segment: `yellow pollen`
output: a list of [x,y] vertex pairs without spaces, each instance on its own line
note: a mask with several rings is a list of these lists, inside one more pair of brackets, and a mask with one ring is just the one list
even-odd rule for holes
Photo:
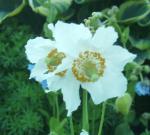
[[55,75],[57,75],[61,77],[64,77],[67,71],[68,70],[64,70],[64,71],[56,73]]
[[53,72],[57,67],[59,65],[62,63],[63,58],[65,58],[65,54],[62,52],[58,52],[57,49],[54,49],[50,51],[46,59],[46,63],[48,68],[48,72]]
[[72,71],[77,80],[81,81],[82,82],[94,82],[98,80],[101,76],[103,76],[104,71],[105,67],[105,60],[101,55],[99,52],[87,51],[80,53],[78,58],[74,60],[72,68]]

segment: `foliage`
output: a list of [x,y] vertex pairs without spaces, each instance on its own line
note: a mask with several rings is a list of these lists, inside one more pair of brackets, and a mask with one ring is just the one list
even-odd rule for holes
[[15,15],[19,13],[24,8],[25,4],[25,0],[5,0],[5,3],[4,1],[0,1],[0,23],[8,17],[14,16]]
[[[31,135],[35,134],[44,133],[43,128],[45,126],[43,122],[44,122],[44,118],[40,113],[39,108],[44,108],[43,101],[44,95],[40,87],[36,84],[34,82],[30,83],[27,78],[28,78],[28,74],[26,71],[27,64],[24,52],[24,46],[22,46],[26,43],[27,39],[32,37],[31,33],[31,29],[29,26],[23,25],[19,25],[19,21],[18,23],[17,20],[12,20],[3,25],[0,30],[2,34],[0,34],[0,41],[1,39],[0,46],[0,60],[1,58],[0,65],[1,69],[0,78],[0,93],[1,97],[0,104],[0,116],[1,114],[0,121],[0,126],[1,134],[8,134],[12,135],[16,134],[20,135],[27,134]],[[9,36],[9,41],[8,39]]]
[[[105,114],[104,134],[119,135],[150,135],[149,123],[150,119],[149,115],[150,111],[149,104],[150,98],[147,96],[139,97],[135,92],[135,86],[137,82],[142,81],[150,80],[149,76],[150,70],[150,4],[150,0],[122,0],[118,1],[108,0],[16,0],[6,0],[0,2],[0,80],[0,127],[1,135],[47,135],[45,134],[54,135],[70,135],[69,119],[66,116],[66,112],[61,93],[53,93],[45,94],[42,89],[41,86],[32,80],[29,80],[29,71],[27,71],[27,67],[28,63],[26,59],[24,46],[29,38],[33,38],[36,36],[42,35],[50,38],[52,33],[47,30],[47,24],[51,22],[55,22],[60,19],[70,22],[78,22],[76,23],[84,22],[87,27],[94,33],[98,27],[104,24],[108,26],[112,25],[119,34],[119,38],[117,43],[128,49],[130,51],[137,54],[137,58],[135,62],[128,64],[125,68],[124,73],[128,80],[128,91],[127,89],[128,96],[110,100],[107,103],[106,116]],[[90,98],[88,102],[89,112],[90,135],[95,135],[98,131],[101,109],[101,105],[94,106]],[[82,126],[81,117],[81,108],[80,106],[77,112],[73,113],[73,118],[75,134],[79,134]],[[19,15],[15,17],[11,17],[17,15],[18,13]],[[38,18],[37,21],[33,19]],[[59,106],[59,111],[57,107],[57,106]]]

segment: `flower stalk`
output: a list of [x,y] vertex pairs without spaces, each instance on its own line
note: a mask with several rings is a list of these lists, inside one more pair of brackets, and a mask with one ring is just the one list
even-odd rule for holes
[[86,90],[83,90],[83,100],[82,113],[82,129],[87,130],[85,131],[89,131],[89,127],[88,114],[88,108],[87,101],[88,95]]
[[72,116],[69,117],[70,127],[71,135],[75,135],[74,132],[74,128],[73,123]]
[[104,103],[103,101],[102,108],[101,116],[99,130],[98,135],[102,135],[102,130],[104,122],[104,119],[106,107],[106,100]]
[[56,93],[55,98],[56,110],[56,117],[59,121],[59,108],[58,97],[58,93]]

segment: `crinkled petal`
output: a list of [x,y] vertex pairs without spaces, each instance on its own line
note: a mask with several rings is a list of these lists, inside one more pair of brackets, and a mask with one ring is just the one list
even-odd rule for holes
[[52,91],[56,92],[58,90],[62,88],[61,83],[60,83],[63,78],[56,75],[54,75],[50,77],[47,79],[48,86],[48,90],[45,92],[51,92]]
[[118,36],[117,32],[113,29],[115,28],[108,26],[110,27],[106,27],[102,26],[103,27],[99,27],[96,31],[92,39],[92,42],[94,46],[103,50],[103,49],[111,47],[117,40]]
[[104,92],[103,91],[105,90],[102,89],[102,85],[100,81],[95,82],[93,83],[94,82],[88,83],[84,83],[80,86],[83,86],[81,87],[85,89],[90,93],[91,97],[95,104],[98,104],[102,102],[103,101],[103,97],[102,97]]
[[56,44],[57,48],[61,51],[69,53],[71,55],[72,55],[77,52],[76,51],[79,47],[80,49],[80,45],[78,44],[80,40],[84,40],[89,39],[93,36],[92,35],[89,29],[82,24],[78,24],[70,23],[70,24],[59,21],[55,24],[55,29],[52,24],[50,24],[48,25],[49,29],[51,29],[53,32],[53,36],[55,39],[57,43]]
[[[42,73],[38,75],[35,79],[36,79],[36,81],[40,82],[44,80],[46,80],[55,74],[52,72],[49,73]],[[47,71],[46,70],[46,72],[47,72]]]
[[127,89],[127,80],[122,73],[123,72],[121,72],[117,70],[113,70],[113,68],[114,67],[110,66],[105,70],[104,74],[97,82],[93,83],[86,83],[84,84],[83,82],[82,87],[85,89],[89,92],[95,104],[98,104],[102,102],[107,100],[107,99],[115,97],[119,97],[123,95]]
[[47,79],[48,85],[49,90],[47,92],[53,91],[57,91],[57,90],[61,89],[63,95],[63,99],[66,105],[66,109],[68,110],[67,116],[69,116],[73,113],[72,112],[76,110],[80,104],[79,88],[80,86],[79,82],[75,79],[71,71],[69,69],[64,77],[60,77],[56,75],[51,77]]
[[56,70],[55,69],[55,73],[61,72],[67,70],[65,69],[70,69],[72,65],[73,61],[73,59],[72,58],[67,56],[67,57],[63,59],[61,64],[59,65],[58,66]]
[[68,111],[67,116],[69,116],[73,113],[72,112],[76,110],[80,104],[79,88],[80,86],[79,82],[75,79],[71,71],[68,71],[67,74],[62,81],[62,89],[61,89],[63,96],[63,100],[64,100],[66,104],[66,108]]
[[117,68],[121,71],[123,70],[125,65],[130,62],[131,62],[135,59],[136,55],[131,53],[126,49],[125,49],[120,46],[115,46],[117,45],[113,46],[107,49],[103,52],[104,57],[109,61]]
[[45,61],[45,59],[40,59],[35,65],[31,71],[30,77],[31,78],[29,79],[34,78],[38,81],[41,81],[45,79],[43,78],[42,80],[42,75],[43,77],[44,73],[48,71]]
[[33,39],[28,40],[28,41],[25,47],[26,50],[25,50],[28,60],[32,63],[36,63],[40,60],[38,59],[41,59],[47,56],[47,55],[53,47],[54,41],[48,40],[50,39],[45,39],[41,37],[35,37],[37,38]]

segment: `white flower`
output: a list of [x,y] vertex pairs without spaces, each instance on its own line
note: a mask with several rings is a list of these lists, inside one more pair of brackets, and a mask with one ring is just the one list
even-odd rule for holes
[[129,62],[133,61],[133,59],[137,56],[131,53],[130,53],[125,49],[116,45],[112,45],[117,41],[118,36],[113,27],[99,27],[94,35],[90,32],[88,28],[81,24],[80,25],[71,23],[69,24],[58,21],[54,27],[51,23],[49,26],[53,33],[53,36],[56,42],[59,51],[64,52],[66,56],[62,63],[56,70],[58,72],[65,71],[66,73],[64,77],[56,76],[49,77],[47,80],[48,82],[49,91],[61,89],[63,94],[63,98],[66,103],[66,108],[68,111],[68,116],[71,115],[72,111],[76,110],[79,105],[80,105],[79,90],[80,85],[89,92],[95,104],[98,104],[110,98],[114,97],[118,97],[123,95],[127,89],[127,81],[122,72],[125,65]]
[[81,135],[89,135],[87,131],[83,130],[82,131],[80,134]]
[[49,73],[51,73],[61,64],[62,60],[65,56],[66,55],[62,52],[58,52],[57,47],[56,49],[55,41],[53,41],[49,39],[45,39],[41,37],[38,37],[34,39],[30,39],[25,47],[26,51],[25,50],[28,59],[31,63],[35,64],[35,65],[32,70],[30,76],[30,78],[34,78],[38,81],[42,81],[43,80],[52,74]]
[[35,63],[35,67],[32,71],[30,78],[34,77],[36,80],[41,81],[47,79],[48,86],[49,90],[46,92],[52,91],[56,91],[61,89],[68,113],[67,115],[70,116],[72,112],[76,110],[80,104],[79,90],[80,86],[85,89],[89,92],[95,104],[98,104],[110,98],[115,97],[122,96],[125,92],[127,88],[127,81],[122,72],[124,67],[127,63],[132,61],[136,56],[132,54],[125,49],[116,45],[112,45],[117,41],[118,36],[112,27],[99,27],[93,36],[88,28],[87,28],[82,24],[75,24],[71,23],[69,24],[58,21],[54,27],[51,23],[49,26],[53,33],[54,41],[50,40],[39,37],[35,39],[29,40],[26,46],[26,53],[28,58],[31,63]]

